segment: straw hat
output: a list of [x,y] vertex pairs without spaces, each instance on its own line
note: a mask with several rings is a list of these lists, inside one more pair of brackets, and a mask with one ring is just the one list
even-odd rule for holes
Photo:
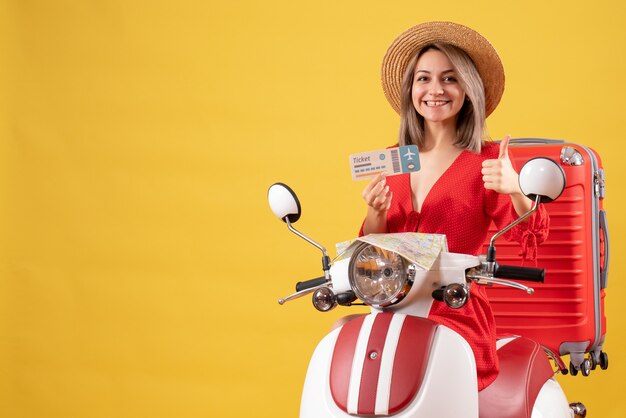
[[465,51],[473,61],[481,77],[485,88],[486,112],[487,116],[493,112],[498,104],[504,91],[505,77],[502,63],[496,51],[489,41],[476,31],[465,26],[450,22],[427,22],[408,29],[395,39],[388,49],[383,60],[381,75],[383,89],[386,97],[395,111],[400,113],[400,101],[402,77],[408,62],[417,51],[430,44],[438,42],[451,44]]

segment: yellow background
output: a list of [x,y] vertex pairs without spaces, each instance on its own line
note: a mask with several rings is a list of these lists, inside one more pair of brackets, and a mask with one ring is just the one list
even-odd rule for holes
[[294,282],[321,274],[319,252],[291,234],[273,217],[266,203],[267,187],[275,181],[288,182],[298,193],[304,209],[299,228],[332,249],[334,243],[355,236],[365,209],[359,194],[364,184],[350,180],[348,154],[380,148],[395,142],[398,119],[385,100],[379,84],[379,65],[388,43],[405,28],[426,20],[451,20],[471,26],[489,38],[501,54],[508,76],[503,102],[488,121],[491,136],[564,138],[594,147],[603,158],[607,176],[607,192],[612,258],[607,302],[609,371],[560,379],[570,399],[585,402],[592,417],[624,417],[623,386],[626,327],[622,316],[624,223],[624,111],[626,96],[626,11],[622,1],[533,0],[521,2],[452,0],[444,2],[388,1],[293,1],[3,0],[0,4],[0,411],[1,417],[296,417],[301,388],[311,351],[337,317],[356,310],[338,309],[326,315],[314,311],[307,298],[279,308],[275,299],[291,292]]

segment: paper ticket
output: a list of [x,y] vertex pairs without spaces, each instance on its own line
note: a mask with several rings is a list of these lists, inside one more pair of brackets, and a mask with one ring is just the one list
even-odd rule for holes
[[350,163],[353,180],[359,180],[369,178],[381,173],[385,173],[388,175],[394,175],[419,171],[420,167],[418,149],[416,145],[410,145],[381,150],[373,151],[350,155]]

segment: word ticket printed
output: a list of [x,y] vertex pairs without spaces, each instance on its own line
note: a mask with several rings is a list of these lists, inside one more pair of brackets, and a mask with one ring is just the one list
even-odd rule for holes
[[418,149],[416,145],[410,145],[381,150],[373,151],[350,155],[350,163],[353,180],[360,180],[373,177],[380,173],[385,173],[388,175],[395,175],[419,171],[420,167]]

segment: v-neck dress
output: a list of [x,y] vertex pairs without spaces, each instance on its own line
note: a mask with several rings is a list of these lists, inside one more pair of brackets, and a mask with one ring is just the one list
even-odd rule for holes
[[[499,146],[492,142],[485,142],[480,153],[464,150],[434,184],[424,200],[419,214],[413,209],[410,174],[387,177],[386,181],[393,195],[391,206],[387,214],[387,228],[389,233],[402,232],[416,232],[446,234],[450,252],[478,255],[487,237],[489,225],[493,221],[499,230],[518,217],[509,196],[498,193],[484,188],[481,171],[483,160],[498,158]],[[470,343],[476,359],[479,391],[497,378],[498,364],[495,346],[496,328],[493,314],[483,286],[472,286],[469,301],[462,309],[452,309],[442,302],[434,301],[428,318],[459,332]],[[521,223],[506,234],[504,238],[521,243],[521,253],[527,261],[536,259],[536,246],[548,237],[549,219],[545,208],[541,207],[527,222]]]

